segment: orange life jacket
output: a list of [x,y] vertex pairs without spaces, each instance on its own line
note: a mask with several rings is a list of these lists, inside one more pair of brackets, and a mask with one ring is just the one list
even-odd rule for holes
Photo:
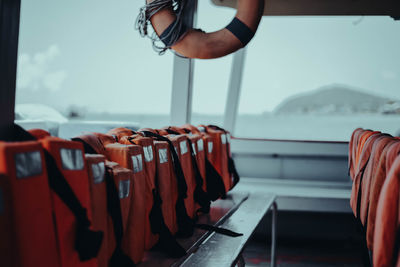
[[359,141],[357,147],[357,149],[355,157],[356,172],[355,174],[356,176],[358,171],[357,169],[360,164],[359,163],[360,158],[365,144],[369,137],[373,135],[379,134],[381,132],[366,130],[365,131],[361,133]]
[[108,218],[108,238],[107,242],[109,263],[110,267],[127,266],[133,267],[134,265],[131,255],[127,255],[126,249],[123,248],[123,240],[127,237],[127,233],[129,224],[129,215],[132,202],[132,184],[133,174],[131,170],[122,167],[118,164],[114,162],[106,161],[107,206],[107,209],[110,216]]
[[189,148],[186,136],[182,135],[166,135],[166,137],[170,139],[174,146],[179,158],[180,164],[181,164],[184,176],[187,186],[187,196],[185,199],[185,203],[187,214],[193,219],[196,213],[195,207],[194,194],[196,186],[196,182],[193,171],[191,154]]
[[144,154],[144,159],[146,178],[146,188],[143,193],[145,196],[145,216],[146,220],[145,231],[145,248],[150,249],[157,243],[158,239],[158,235],[153,233],[151,230],[150,217],[150,213],[153,207],[154,203],[154,190],[156,190],[155,180],[156,178],[156,159],[154,153],[155,150],[152,138],[143,137],[139,135],[125,136],[120,135],[119,139],[118,139],[120,143],[125,145],[134,144],[141,146],[143,150]]
[[[130,195],[128,200],[131,204],[128,208],[128,212],[129,216],[128,223],[123,240],[123,249],[131,258],[136,263],[141,261],[144,255],[145,237],[145,226],[146,222],[145,213],[145,187],[146,180],[144,168],[144,163],[143,148],[136,145],[125,145],[117,143],[106,145],[106,153],[109,160],[116,162],[123,167],[132,171],[132,176],[130,182]],[[122,212],[122,213],[124,217],[124,212]]]
[[354,178],[355,164],[355,156],[360,134],[360,133],[364,131],[363,129],[359,128],[357,128],[357,129],[353,131],[349,144],[349,154],[348,165],[349,175],[353,181]]
[[364,176],[361,183],[361,189],[360,189],[362,193],[359,201],[361,201],[360,206],[360,219],[364,227],[368,228],[367,221],[369,207],[370,203],[370,199],[371,183],[372,177],[376,170],[379,162],[380,156],[382,152],[386,146],[395,141],[392,137],[387,135],[383,135],[375,140],[371,150],[371,154],[367,165],[364,172]]
[[233,160],[231,151],[230,142],[231,137],[229,132],[217,126],[212,125],[208,125],[208,129],[213,129],[213,130],[221,132],[221,138],[220,138],[222,150],[221,153],[222,153],[221,164],[223,171],[227,177],[226,180],[230,181],[231,182],[231,186],[229,190],[233,189],[239,182],[240,178],[235,166],[234,160]]
[[163,141],[154,141],[155,148],[156,160],[157,173],[156,182],[160,196],[162,200],[162,213],[166,224],[168,228],[172,234],[176,234],[178,232],[178,228],[176,216],[176,206],[178,199],[178,192],[177,183],[172,164],[172,159],[171,155],[170,148],[167,142]]
[[367,223],[368,227],[367,228],[367,232],[366,236],[368,248],[371,250],[373,249],[374,238],[374,234],[376,221],[376,217],[377,207],[382,187],[385,181],[390,168],[388,169],[386,168],[387,156],[389,153],[394,154],[400,154],[400,141],[396,141],[387,145],[382,152],[377,166],[371,180],[369,201],[368,218]]
[[[48,137],[40,140],[42,145],[54,159],[59,169],[84,209],[84,213],[83,217],[89,220],[86,224],[90,225],[91,215],[91,209],[89,189],[88,174],[85,164],[83,147],[81,143],[69,141],[54,137]],[[77,219],[71,210],[61,198],[56,193],[52,192],[52,196],[57,238],[61,261],[61,266],[97,266],[97,259],[82,261],[82,255],[79,255],[76,248],[77,243],[75,239],[82,235]],[[73,233],[77,232],[76,237]]]
[[360,191],[362,181],[364,176],[364,173],[370,157],[372,148],[374,144],[375,140],[381,136],[379,133],[372,134],[363,135],[369,138],[365,138],[365,142],[362,142],[361,146],[363,147],[361,151],[361,156],[360,154],[359,159],[357,162],[357,166],[355,174],[355,177],[353,181],[352,190],[350,200],[350,205],[356,218],[360,219],[360,214],[361,210],[360,208],[362,192]]
[[[202,148],[201,154],[198,154],[197,142],[202,139],[200,134],[189,134],[182,128],[170,126],[163,129],[173,136],[178,136],[186,138],[187,146],[181,142],[179,147],[180,151],[180,158],[181,164],[183,168],[186,179],[190,181],[194,187],[193,192],[193,206],[194,214],[190,217],[194,218],[198,212],[208,213],[210,209],[210,199],[206,192],[205,167],[204,149]],[[204,175],[202,176],[199,165],[198,164],[199,162],[203,164],[203,169]],[[188,150],[188,152],[182,154],[182,151],[185,151]],[[190,180],[188,177],[192,177]],[[190,194],[190,191],[187,192]],[[187,205],[187,209],[189,209]]]
[[109,257],[107,244],[109,243],[105,241],[109,239],[108,234],[108,223],[107,216],[108,218],[107,207],[107,191],[105,179],[106,172],[105,163],[106,158],[102,155],[96,154],[85,154],[86,165],[88,173],[89,179],[89,183],[91,202],[91,208],[93,220],[93,229],[104,232],[104,240],[100,249],[99,253],[97,257],[99,267],[108,267],[108,263]]
[[[178,232],[176,233],[180,236],[192,236],[194,229],[194,224],[186,208],[185,201],[188,196],[188,188],[187,181],[185,177],[179,156],[180,152],[179,148],[180,144],[179,142],[183,141],[186,138],[179,137],[182,139],[174,138],[169,139],[165,136],[159,135],[157,131],[151,129],[147,129],[140,132],[147,137],[152,137],[154,140],[166,142],[168,144],[169,152],[169,156],[172,156],[172,160],[167,161],[172,171],[169,176],[173,177],[170,182],[176,181],[176,186],[172,185],[172,191],[170,191],[171,196],[176,200],[175,208],[176,212],[176,223],[178,227]],[[160,195],[163,200],[163,191],[160,187]],[[167,175],[164,171],[162,175]],[[175,193],[174,191],[176,187],[177,191]],[[158,182],[162,182],[159,179]],[[190,198],[193,199],[193,196]],[[166,220],[167,223],[167,217]]]
[[210,200],[214,201],[220,198],[225,198],[226,192],[225,185],[221,176],[217,171],[212,163],[215,157],[214,142],[214,138],[209,134],[205,132],[201,132],[198,128],[189,124],[187,124],[181,127],[188,131],[189,131],[193,134],[198,134],[202,137],[202,142],[198,142],[198,145],[203,149],[205,156],[204,155],[205,167],[205,178],[206,182],[205,184],[207,193],[210,199]]
[[60,266],[56,240],[55,229],[52,216],[52,204],[45,161],[42,147],[38,142],[32,141],[30,142],[16,142],[10,143],[0,142],[0,253],[1,265],[13,267]]
[[374,236],[373,251],[373,266],[378,267],[395,266],[398,255],[394,255],[395,246],[399,223],[398,219],[399,217],[399,208],[400,180],[399,182],[400,174],[400,157],[397,157],[392,166],[388,174],[381,191],[377,208],[376,220]]
[[209,149],[212,155],[211,162],[214,166],[223,179],[226,193],[231,189],[232,183],[231,178],[228,172],[227,161],[226,138],[224,132],[219,130],[208,127],[204,125],[200,125],[201,129],[208,133],[212,138],[212,142],[207,143],[210,147]]

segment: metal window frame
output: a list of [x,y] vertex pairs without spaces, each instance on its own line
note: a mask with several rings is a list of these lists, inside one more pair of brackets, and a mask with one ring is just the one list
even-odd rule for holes
[[242,84],[243,72],[244,67],[246,58],[246,54],[247,48],[243,48],[234,53],[231,69],[230,79],[229,83],[227,99],[226,100],[226,104],[224,116],[224,120],[223,124],[225,129],[231,132],[231,134],[234,134],[235,127],[239,106],[239,102]]
[[[174,56],[173,70],[172,93],[171,98],[170,121],[171,125],[181,125],[186,123],[190,123],[191,119],[192,109],[193,85],[193,80],[195,60],[188,58],[184,58],[178,55]],[[184,18],[185,23],[190,27],[195,27],[197,19],[197,0],[188,0],[188,7],[190,7]]]
[[18,51],[19,24],[20,22],[20,8],[21,4],[20,0],[0,0],[0,90],[0,139],[5,138],[11,135],[11,127],[14,122],[15,95],[16,89],[17,55]]

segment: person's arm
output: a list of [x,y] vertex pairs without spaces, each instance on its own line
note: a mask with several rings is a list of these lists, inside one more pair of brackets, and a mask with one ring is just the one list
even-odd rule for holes
[[[222,57],[238,50],[243,47],[242,43],[229,29],[224,28],[218,31],[210,33],[205,33],[191,29],[184,35],[182,39],[173,45],[171,48],[181,55],[190,58],[195,58],[206,59]],[[235,17],[245,24],[251,31],[255,33],[257,29],[263,13],[264,7],[264,0],[238,0],[237,12]],[[151,19],[151,22],[157,34],[160,36],[169,25],[175,21],[176,17],[172,9],[165,9],[155,14]],[[155,0],[146,0],[150,3]]]

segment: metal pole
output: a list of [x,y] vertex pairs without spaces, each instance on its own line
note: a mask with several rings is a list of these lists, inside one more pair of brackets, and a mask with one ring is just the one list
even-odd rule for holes
[[271,244],[271,267],[275,267],[276,265],[276,236],[277,212],[277,205],[275,201],[274,202],[272,205],[272,228],[271,239],[272,237]]
[[246,52],[246,47],[237,51],[234,55],[231,69],[230,80],[228,90],[228,95],[225,109],[224,120],[224,128],[234,134],[234,130],[238,111],[239,105],[239,101],[241,89],[243,72],[245,60]]
[[17,65],[18,43],[19,32],[20,12],[20,0],[0,0],[0,138],[5,138],[11,134],[11,127],[14,122],[15,94]]
[[[181,125],[186,123],[190,123],[191,119],[192,107],[193,85],[194,65],[194,59],[184,58],[174,55],[173,74],[172,92],[171,101],[171,106],[170,121],[171,125]],[[184,18],[185,23],[190,27],[195,27],[197,18],[197,0],[188,0],[188,7],[190,7],[186,14]]]

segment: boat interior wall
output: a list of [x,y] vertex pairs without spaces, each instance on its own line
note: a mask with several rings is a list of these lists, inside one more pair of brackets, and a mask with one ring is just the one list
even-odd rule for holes
[[17,61],[17,57],[20,11],[20,0],[1,0],[0,3],[0,89],[0,138],[6,137],[9,133],[9,126],[13,124],[14,120],[15,90]]
[[269,178],[317,181],[350,183],[347,173],[347,144],[311,143],[304,143],[285,141],[286,142],[272,141],[264,141],[237,139],[232,139],[232,150],[239,170],[242,176],[248,177]]
[[[399,19],[400,11],[400,3],[394,0],[372,1],[374,0],[363,1],[341,0],[342,1],[326,0],[287,0],[283,1],[279,0],[266,0],[265,6],[264,15],[388,15]],[[237,4],[237,0],[211,0],[215,5],[236,8]]]

